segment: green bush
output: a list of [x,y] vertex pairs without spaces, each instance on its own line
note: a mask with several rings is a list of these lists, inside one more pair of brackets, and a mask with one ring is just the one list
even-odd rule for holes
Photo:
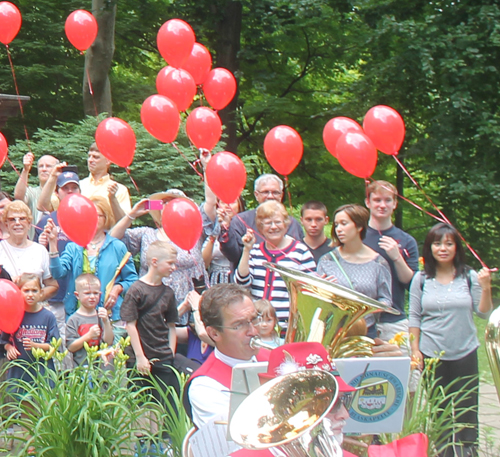
[[[153,399],[146,388],[134,390],[129,383],[138,373],[125,368],[126,357],[121,349],[127,343],[123,341],[112,349],[116,352],[113,371],[105,370],[95,361],[99,356],[96,348],[88,348],[89,367],[80,366],[72,370],[60,373],[45,369],[44,359],[50,358],[54,351],[35,350],[34,354],[37,359],[31,366],[36,372],[28,382],[13,379],[0,385],[0,402],[3,406],[2,439],[13,439],[13,455],[29,455],[27,450],[34,447],[37,457],[110,457],[131,455],[139,435],[149,440],[158,442],[158,437],[167,434],[171,437],[173,456],[180,457],[182,440],[191,425],[181,405],[181,401],[172,387],[167,393],[172,396],[179,407],[175,412],[170,408],[165,408]],[[151,414],[159,424],[159,434],[154,436],[142,427]],[[6,434],[6,429],[19,425],[24,431],[10,438]],[[12,361],[7,367],[16,365],[28,370],[29,366],[21,361]],[[25,394],[21,397],[11,392],[20,388]],[[181,378],[181,395],[184,382]],[[61,354],[55,353],[60,358]]]

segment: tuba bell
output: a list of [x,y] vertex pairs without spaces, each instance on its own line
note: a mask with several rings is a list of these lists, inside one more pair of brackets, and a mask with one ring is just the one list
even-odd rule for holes
[[495,385],[497,391],[497,395],[500,402],[500,308],[496,308],[491,314],[486,327],[485,334],[486,350]]
[[353,290],[325,280],[313,274],[271,263],[263,263],[267,268],[279,274],[286,284],[290,298],[290,311],[285,343],[300,342],[319,342],[326,348],[331,358],[343,358],[355,356],[372,356],[372,350],[373,340],[364,336],[347,336],[348,332],[357,321],[371,313],[387,312],[396,315],[400,314],[398,310]]
[[234,442],[248,449],[259,450],[277,448],[287,457],[342,457],[342,451],[336,439],[329,435],[323,425],[323,420],[338,398],[338,385],[336,380],[330,373],[319,370],[303,370],[270,380],[252,393],[243,401],[234,414],[230,424],[230,434]]

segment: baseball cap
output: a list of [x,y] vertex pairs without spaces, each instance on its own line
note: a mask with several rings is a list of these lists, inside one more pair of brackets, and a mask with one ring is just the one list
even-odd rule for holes
[[58,176],[56,184],[57,184],[57,187],[62,187],[69,183],[76,183],[79,187],[79,179],[78,175],[74,172],[70,171],[67,171],[63,172]]

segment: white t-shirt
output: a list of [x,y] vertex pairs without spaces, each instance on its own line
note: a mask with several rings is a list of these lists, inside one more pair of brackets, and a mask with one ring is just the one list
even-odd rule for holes
[[49,258],[47,249],[43,246],[35,242],[25,248],[17,248],[11,245],[6,240],[0,241],[0,265],[10,274],[12,278],[19,276],[23,273],[32,273],[37,275],[42,281],[51,277],[49,266]]

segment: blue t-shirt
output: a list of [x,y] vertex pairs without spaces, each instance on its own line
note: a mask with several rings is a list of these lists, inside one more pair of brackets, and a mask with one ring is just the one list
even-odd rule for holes
[[[39,237],[43,231],[46,225],[49,218],[51,218],[56,226],[58,227],[58,249],[59,253],[63,252],[67,244],[71,241],[59,226],[57,216],[57,211],[53,211],[50,215],[46,214],[40,220],[35,229],[35,234],[34,241],[38,242]],[[63,302],[66,295],[69,278],[69,274],[57,280],[59,288],[56,294],[48,300],[50,304],[51,303],[58,303]]]
[[405,303],[405,290],[409,288],[409,284],[402,283],[398,278],[394,263],[387,254],[378,244],[381,237],[386,236],[393,238],[398,242],[400,252],[409,268],[416,272],[418,269],[418,246],[416,240],[410,235],[395,226],[391,226],[391,228],[380,232],[370,227],[368,227],[365,239],[363,240],[364,244],[380,254],[388,263],[390,267],[392,279],[392,305],[401,312],[401,315],[395,315],[387,313],[381,313],[380,318],[380,322],[394,322],[407,318],[404,307]]
[[[12,334],[2,333],[0,340],[0,344],[5,344],[9,343],[15,346],[20,353],[18,360],[23,360],[30,363],[35,360],[31,353],[26,351],[23,345],[23,339],[28,338],[37,343],[50,343],[53,338],[59,339],[60,335],[57,326],[57,322],[53,313],[43,307],[41,310],[35,313],[25,312],[23,319],[20,326],[17,331]],[[9,371],[8,378],[22,379],[28,381],[32,379],[27,372],[20,367],[14,366]],[[47,364],[49,368],[54,369],[54,364],[52,358]],[[34,367],[29,372],[34,373]]]

